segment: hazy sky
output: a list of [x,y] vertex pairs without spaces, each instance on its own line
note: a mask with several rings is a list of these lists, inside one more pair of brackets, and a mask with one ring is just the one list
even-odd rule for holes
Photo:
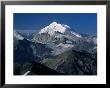
[[36,30],[36,31],[41,29],[48,25],[54,21],[59,22],[57,23],[65,24],[71,27],[71,30],[79,33],[83,33],[84,35],[84,33],[94,35],[98,34],[97,33],[97,14],[95,13],[14,13],[14,29],[19,30]]

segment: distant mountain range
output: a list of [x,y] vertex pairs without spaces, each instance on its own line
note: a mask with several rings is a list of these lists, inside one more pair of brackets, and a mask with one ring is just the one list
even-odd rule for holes
[[[51,24],[45,27],[38,32],[36,32],[28,34],[22,33],[15,30],[14,31],[14,74],[17,75],[23,75],[28,71],[30,72],[26,75],[32,74],[30,75],[40,75],[40,74],[44,75],[54,75],[54,73],[55,71],[55,74],[72,75],[96,75],[97,73],[97,36],[93,36],[85,34],[79,34],[75,32],[71,31],[71,29],[68,25],[60,24],[56,22],[52,22]],[[40,69],[41,65],[43,70],[45,68],[46,69],[45,72]],[[41,73],[39,74],[38,70]],[[34,69],[32,68],[34,65]]]

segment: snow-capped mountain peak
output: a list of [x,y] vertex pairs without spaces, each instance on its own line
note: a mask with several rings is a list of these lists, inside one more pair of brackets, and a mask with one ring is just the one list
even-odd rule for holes
[[63,34],[67,32],[70,28],[68,25],[60,24],[56,22],[52,22],[50,25],[45,27],[46,28],[40,29],[42,30],[38,33],[47,33],[51,35],[52,35],[56,32],[58,32],[63,33]]

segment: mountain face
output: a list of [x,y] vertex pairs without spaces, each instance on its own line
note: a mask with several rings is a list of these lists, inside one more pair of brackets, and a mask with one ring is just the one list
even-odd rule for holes
[[[53,75],[55,71],[55,74],[75,75],[96,75],[97,73],[97,38],[98,37],[84,34],[79,34],[75,32],[71,31],[71,29],[68,25],[60,24],[56,22],[52,22],[51,24],[45,27],[38,32],[33,33],[28,35],[21,33],[18,32],[14,30],[14,65],[15,75],[17,74],[22,75],[27,71],[29,71],[31,75],[34,74],[39,74],[39,73],[37,70],[39,69],[37,68],[48,69],[44,71],[46,72],[41,71],[40,74],[51,74]],[[34,66],[34,68],[32,69],[30,68]],[[33,63],[30,64],[31,60]],[[36,64],[34,63],[35,61],[36,63]],[[50,68],[50,73],[49,71]]]
[[63,53],[56,56],[50,57],[46,59],[43,59],[41,63],[44,64],[52,69],[53,69],[61,73],[63,73],[69,75],[92,75],[97,74],[97,66],[96,62],[97,64],[96,56],[97,56],[96,54],[92,54],[85,52],[78,52],[74,50],[71,50],[67,51]]
[[44,44],[38,43],[33,42],[26,39],[22,36],[21,37],[20,33],[16,32],[14,32],[14,60],[15,64],[17,62],[23,63],[27,61],[35,60],[39,60],[41,58],[45,56],[47,56],[51,53],[51,49],[46,47]]
[[[48,26],[44,27],[46,28],[41,29],[41,30],[38,34],[34,35],[33,40],[36,42],[44,43],[44,44],[52,42],[53,42],[57,41],[55,40],[64,41],[64,39],[68,39],[73,41],[78,39],[81,38],[81,35],[78,34],[74,32],[70,31],[70,27],[67,25],[58,24],[57,22],[54,22],[52,23]],[[48,41],[45,41],[46,40]]]
[[58,22],[54,22],[52,23],[48,26],[47,26],[40,30],[42,31],[38,32],[40,33],[34,34],[33,39],[34,42],[38,42],[44,44],[45,44],[49,47],[53,49],[52,54],[55,55],[61,54],[61,53],[66,51],[74,47],[74,49],[79,50],[79,51],[82,50],[91,52],[93,52],[91,51],[96,52],[94,48],[95,46],[96,48],[97,44],[96,37],[90,36],[89,35],[84,37],[81,35],[72,31],[70,31],[71,28],[67,25],[56,23]]

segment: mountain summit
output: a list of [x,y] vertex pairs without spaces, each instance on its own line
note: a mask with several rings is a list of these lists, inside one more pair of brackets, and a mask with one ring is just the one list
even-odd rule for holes
[[52,22],[49,26],[47,26],[42,29],[41,30],[39,33],[47,33],[51,35],[52,35],[56,32],[59,32],[63,34],[68,32],[70,28],[68,25],[60,24],[56,22]]

